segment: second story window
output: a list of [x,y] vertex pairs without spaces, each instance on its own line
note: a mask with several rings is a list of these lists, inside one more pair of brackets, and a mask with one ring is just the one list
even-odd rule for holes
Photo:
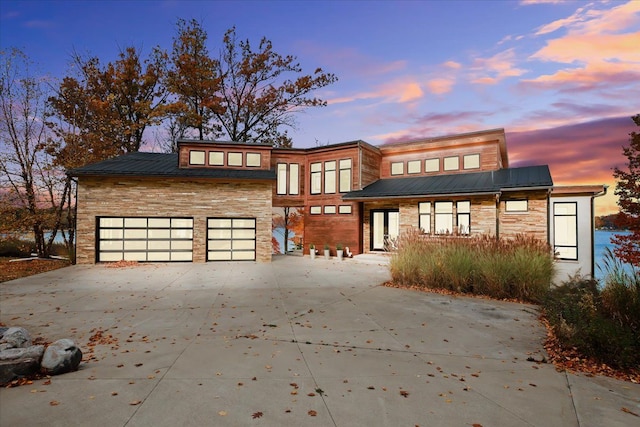
[[422,161],[418,160],[407,161],[407,173],[410,174],[419,174],[421,171],[421,162]]
[[324,193],[329,194],[336,192],[336,161],[328,161],[324,163],[325,170],[324,175],[325,178],[324,183]]
[[311,178],[310,187],[310,194],[321,194],[322,168],[322,164],[318,162],[319,163],[311,163],[310,168],[310,180]]
[[299,165],[295,164],[277,163],[277,195],[299,195]]
[[404,173],[404,162],[392,162],[391,165],[391,175],[403,175]]
[[466,169],[479,169],[480,167],[480,155],[478,154],[472,154],[470,155],[465,155],[463,158],[463,168]]
[[439,172],[440,168],[440,160],[437,158],[434,158],[430,159],[426,159],[425,162],[425,172]]
[[344,159],[339,161],[339,192],[347,192],[351,191],[352,169],[352,163],[351,159]]
[[220,151],[210,151],[209,154],[209,165],[214,166],[223,166],[224,164],[224,152]]
[[283,195],[287,194],[287,164],[283,163],[277,163],[277,195]]
[[247,153],[246,156],[246,166],[251,167],[257,167],[261,166],[261,157],[260,153]]
[[243,157],[242,153],[238,152],[229,152],[227,155],[227,165],[230,166],[242,166],[243,162]]
[[205,152],[203,151],[199,151],[193,150],[189,152],[189,164],[192,165],[204,165],[205,163]]
[[457,156],[453,156],[451,157],[445,157],[444,160],[444,169],[445,171],[458,170],[459,168],[459,157]]

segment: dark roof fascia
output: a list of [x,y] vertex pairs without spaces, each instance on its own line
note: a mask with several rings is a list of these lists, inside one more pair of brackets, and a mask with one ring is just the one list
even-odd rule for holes
[[186,139],[181,139],[176,142],[178,146],[185,144],[205,145],[228,146],[252,147],[267,148],[273,148],[272,144],[262,143],[256,143],[244,142],[232,141],[210,140]]
[[500,191],[487,191],[483,192],[470,192],[452,193],[432,194],[434,193],[423,194],[395,196],[384,196],[346,197],[343,196],[343,200],[348,201],[363,201],[378,200],[382,199],[387,200],[400,200],[404,199],[406,200],[425,197],[434,198],[468,197],[479,196],[494,196],[501,193]]

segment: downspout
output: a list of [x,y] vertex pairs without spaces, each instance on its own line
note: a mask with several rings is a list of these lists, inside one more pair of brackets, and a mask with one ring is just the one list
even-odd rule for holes
[[548,188],[547,201],[547,213],[546,217],[547,224],[546,228],[547,232],[547,242],[549,246],[553,246],[551,244],[551,232],[550,234],[551,220],[550,216],[551,214],[551,198],[552,188]]
[[607,194],[608,185],[603,185],[603,191],[593,195],[591,198],[591,223],[592,221],[591,230],[591,274],[592,278],[595,278],[595,252],[594,248],[595,238],[595,207],[594,209],[595,202],[595,198],[603,196]]
[[496,221],[495,225],[496,233],[496,240],[499,240],[500,236],[500,204],[501,192],[499,192],[495,194],[496,206]]
[[76,265],[77,263],[77,246],[78,234],[77,223],[78,201],[78,190],[79,184],[78,180],[71,177],[71,181],[75,183],[75,194],[74,217],[74,245],[73,243],[74,249],[73,264]]

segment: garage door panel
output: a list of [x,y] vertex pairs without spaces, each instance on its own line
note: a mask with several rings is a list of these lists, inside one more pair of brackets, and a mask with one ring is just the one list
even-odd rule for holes
[[209,218],[207,221],[208,228],[207,232],[208,236],[207,247],[208,245],[207,260],[213,261],[256,260],[256,218]]
[[193,218],[143,217],[106,217],[98,219],[97,261],[118,261],[122,260],[133,261],[193,261]]

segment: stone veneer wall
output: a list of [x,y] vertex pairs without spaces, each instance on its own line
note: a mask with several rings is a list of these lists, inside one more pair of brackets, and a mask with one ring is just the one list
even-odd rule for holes
[[271,261],[272,211],[272,182],[229,182],[221,183],[211,180],[167,179],[157,178],[106,178],[80,177],[78,188],[77,259],[78,264],[90,264],[95,262],[96,232],[96,217],[101,216],[194,217],[193,262],[206,262],[206,217],[256,217],[256,261],[267,262]]
[[[548,191],[533,192],[509,193],[508,198],[503,194],[500,203],[500,211],[499,216],[500,224],[499,237],[509,237],[520,233],[533,236],[546,242],[548,241]],[[528,202],[528,211],[520,213],[518,212],[505,212],[505,200],[521,200],[525,198]]]

